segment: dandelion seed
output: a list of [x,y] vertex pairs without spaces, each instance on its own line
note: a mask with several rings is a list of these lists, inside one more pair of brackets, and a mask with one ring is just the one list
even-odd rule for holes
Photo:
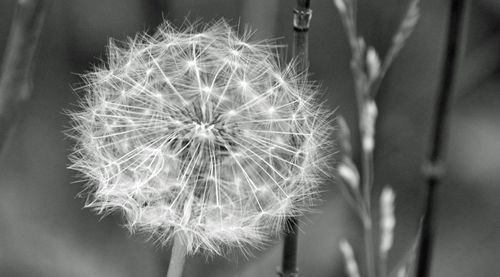
[[250,245],[258,247],[281,228],[285,218],[301,214],[308,209],[315,198],[319,177],[325,170],[329,144],[330,116],[315,100],[315,87],[306,81],[304,74],[297,74],[291,66],[282,72],[279,68],[278,56],[273,45],[255,44],[243,41],[225,22],[221,21],[200,30],[192,26],[180,32],[165,23],[154,36],[141,35],[120,49],[115,43],[110,44],[107,64],[86,75],[86,95],[81,101],[82,111],[70,113],[74,120],[74,136],[78,142],[72,156],[72,168],[81,171],[87,178],[88,201],[86,206],[104,214],[118,210],[125,215],[126,225],[131,231],[145,231],[164,245],[179,235],[190,254],[202,251],[220,254],[228,247]]

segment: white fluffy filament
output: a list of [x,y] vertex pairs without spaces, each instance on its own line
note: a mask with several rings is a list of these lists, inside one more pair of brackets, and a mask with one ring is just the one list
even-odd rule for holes
[[280,70],[275,46],[267,44],[253,44],[240,37],[222,20],[198,32],[194,26],[179,32],[167,24],[160,27],[155,36],[139,35],[121,47],[112,42],[109,47],[107,67],[100,67],[86,75],[85,98],[81,101],[82,111],[72,113],[77,144],[72,158],[73,168],[83,173],[88,179],[88,206],[103,214],[118,210],[124,214],[128,228],[150,233],[162,243],[167,243],[174,234],[181,235],[191,253],[201,250],[220,254],[226,246],[259,245],[280,228],[286,217],[299,215],[311,206],[328,150],[329,116],[316,101],[314,86],[307,82],[304,74],[297,74],[291,66]]

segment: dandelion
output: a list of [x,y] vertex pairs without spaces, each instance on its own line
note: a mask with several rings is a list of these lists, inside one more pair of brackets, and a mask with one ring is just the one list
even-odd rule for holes
[[74,123],[74,133],[77,143],[72,159],[72,168],[82,172],[87,179],[87,206],[102,214],[119,211],[125,216],[127,227],[132,231],[146,232],[164,245],[176,238],[181,241],[188,255],[200,252],[223,254],[228,247],[259,246],[282,228],[285,217],[301,215],[313,204],[328,150],[329,115],[316,100],[316,88],[306,81],[305,74],[296,73],[292,64],[280,70],[277,47],[269,43],[248,43],[249,33],[240,38],[223,20],[203,28],[192,26],[179,31],[167,24],[162,25],[154,36],[140,35],[120,47],[115,41],[110,43],[107,64],[86,75],[85,96],[81,102],[81,111],[71,113]]

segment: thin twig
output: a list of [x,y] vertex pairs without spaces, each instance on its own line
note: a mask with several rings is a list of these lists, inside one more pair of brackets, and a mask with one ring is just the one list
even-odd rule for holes
[[31,94],[32,62],[37,43],[48,8],[50,4],[51,0],[18,0],[16,4],[14,17],[7,42],[2,64],[0,80],[0,154],[5,144],[9,133],[15,123],[18,115],[22,109],[23,104],[28,100]]
[[[292,53],[297,62],[298,69],[302,72],[307,71],[308,65],[308,31],[312,13],[309,0],[297,0],[297,7],[294,11],[293,25],[294,29],[294,38],[293,42]],[[297,259],[298,247],[298,219],[295,217],[288,218],[286,223],[289,228],[284,236],[284,243],[281,269],[277,273],[283,277],[297,277],[298,275]]]
[[182,276],[183,268],[185,263],[186,255],[186,247],[183,242],[181,238],[177,235],[176,235],[173,243],[170,260],[167,276],[168,277],[180,277]]
[[[362,215],[362,222],[364,238],[364,245],[367,268],[367,277],[374,277],[377,271],[376,266],[376,261],[374,247],[374,235],[372,215],[371,198],[372,189],[374,181],[374,167],[373,154],[372,150],[369,150],[362,147],[361,152],[361,157],[362,195],[364,202],[365,211]],[[361,109],[364,109],[364,100],[360,100],[358,106],[360,117],[362,117],[363,113]],[[360,120],[360,129],[361,134],[360,139],[364,137],[363,133],[366,132],[366,128],[364,128]],[[362,99],[361,95],[359,95],[358,99]]]
[[462,36],[464,17],[467,0],[451,0],[446,50],[441,82],[439,89],[438,101],[436,108],[434,125],[433,129],[431,149],[426,167],[424,171],[427,183],[427,194],[423,219],[422,224],[422,236],[418,256],[417,277],[429,277],[432,257],[432,247],[434,236],[434,231],[435,225],[434,221],[435,213],[434,209],[437,187],[441,181],[443,173],[442,166],[443,155],[448,129],[449,113],[451,105],[451,98],[454,87],[454,81],[457,69],[460,52],[460,44]]
[[[374,249],[374,237],[372,217],[368,215],[362,219],[364,231],[363,233],[364,235],[365,255],[367,260],[367,276],[372,277],[374,277],[377,271],[376,267]],[[371,208],[370,211],[371,213]]]

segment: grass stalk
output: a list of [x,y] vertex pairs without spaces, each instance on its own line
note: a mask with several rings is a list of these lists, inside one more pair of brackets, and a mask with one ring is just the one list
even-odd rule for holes
[[443,172],[442,163],[448,129],[449,115],[451,105],[452,93],[454,89],[454,80],[456,75],[460,53],[461,40],[463,31],[465,12],[467,0],[451,0],[444,62],[435,113],[433,131],[431,141],[431,148],[427,163],[424,168],[424,172],[427,185],[427,195],[425,201],[424,213],[422,221],[422,231],[419,249],[416,277],[425,277],[430,276],[431,263],[432,259],[432,249],[435,233],[435,206],[437,198],[437,188],[441,182]]
[[[374,182],[374,156],[376,123],[378,111],[375,97],[380,88],[381,83],[389,67],[402,48],[414,29],[419,18],[420,10],[419,6],[420,0],[410,0],[408,8],[402,20],[398,29],[393,36],[392,43],[385,57],[381,60],[375,48],[367,44],[363,37],[358,34],[356,18],[357,14],[357,0],[333,0],[339,12],[340,18],[346,31],[352,53],[351,64],[351,69],[354,80],[354,87],[358,117],[359,142],[361,146],[360,153],[360,170],[359,174],[356,166],[352,165],[351,154],[345,154],[343,159],[351,162],[343,162],[342,166],[343,172],[339,172],[344,178],[344,182],[350,186],[351,198],[355,200],[355,205],[363,225],[363,237],[365,254],[366,271],[365,275],[369,277],[382,277],[387,275],[387,255],[391,247],[395,221],[393,213],[394,205],[392,197],[380,207],[385,210],[385,220],[377,225],[373,223],[372,209],[372,197]],[[346,265],[353,269],[354,262],[350,260],[352,255],[347,255],[345,244],[341,244],[341,249],[344,253]],[[349,276],[359,276],[359,272],[347,269]],[[379,241],[376,240],[377,233],[374,228],[381,228]],[[379,247],[377,252],[375,247],[377,242]]]
[[363,226],[364,242],[364,246],[367,269],[367,277],[375,277],[376,271],[376,263],[374,247],[374,236],[373,225],[371,216],[367,216],[362,219]]
[[173,244],[171,254],[170,261],[168,269],[167,277],[181,277],[186,258],[186,247],[183,242],[181,238],[177,235],[176,234]]
[[[366,260],[367,272],[368,277],[376,277],[376,260],[374,248],[374,235],[372,215],[371,199],[374,176],[373,156],[372,151],[362,148],[361,151],[361,172],[363,180],[362,185],[362,192],[365,205],[365,211],[362,216],[362,220],[365,256]],[[362,109],[363,101],[358,104],[358,109]],[[364,132],[363,126],[360,126],[360,133]],[[360,110],[360,112],[360,118],[362,115]],[[365,135],[361,135],[362,138]]]
[[[307,71],[309,61],[308,56],[308,30],[312,14],[312,10],[310,8],[310,0],[297,0],[297,6],[294,10],[293,26],[294,30],[294,36],[292,48],[292,54],[298,64],[297,65],[299,71],[303,72]],[[299,223],[297,217],[291,217],[287,219],[286,225],[289,226],[284,236],[284,241],[282,263],[281,267],[278,273],[280,277],[298,277],[298,271],[297,261],[298,251],[298,239]]]
[[45,17],[52,0],[17,0],[15,6],[15,11],[3,58],[3,62],[1,67],[0,86],[0,154],[4,146],[10,132],[15,123],[24,103],[30,98],[31,92],[32,73],[33,69],[32,62]]

